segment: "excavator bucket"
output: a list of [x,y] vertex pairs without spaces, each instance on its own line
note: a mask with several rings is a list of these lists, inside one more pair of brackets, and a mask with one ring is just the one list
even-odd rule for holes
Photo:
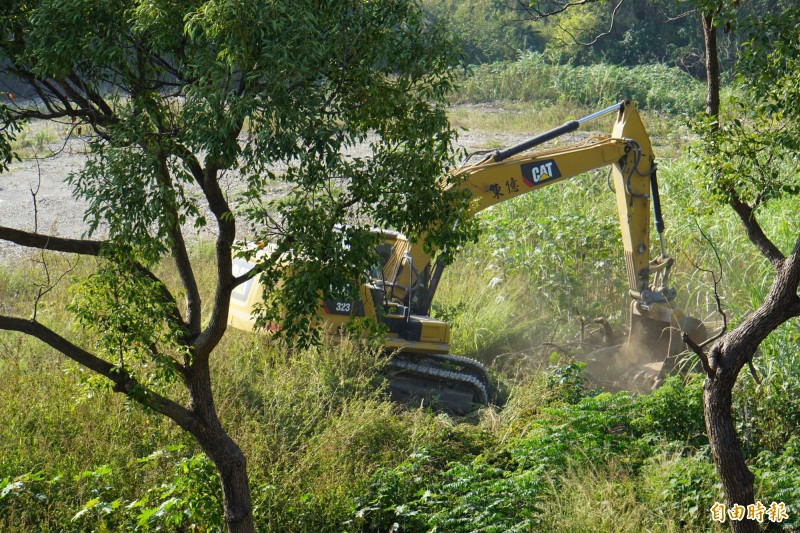
[[706,328],[700,320],[685,316],[681,311],[662,304],[655,304],[645,307],[639,302],[633,302],[631,308],[631,320],[628,338],[623,344],[602,349],[592,353],[587,360],[587,368],[591,382],[610,391],[625,390],[639,392],[645,392],[657,387],[670,375],[686,368],[681,362],[686,351],[683,334],[687,334],[694,342],[699,344],[707,338]]

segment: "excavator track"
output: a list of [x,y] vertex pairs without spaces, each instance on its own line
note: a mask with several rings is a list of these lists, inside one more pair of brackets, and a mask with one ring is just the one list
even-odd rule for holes
[[466,414],[475,404],[486,405],[489,399],[489,374],[485,367],[479,362],[469,358],[448,354],[401,354],[394,355],[388,363],[389,375],[389,385],[393,398],[399,401],[407,402],[427,398],[447,411],[456,414]]

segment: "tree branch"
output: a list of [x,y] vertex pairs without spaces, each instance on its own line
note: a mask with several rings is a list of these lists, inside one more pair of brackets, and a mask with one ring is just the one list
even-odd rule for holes
[[719,278],[713,270],[702,268],[692,260],[689,256],[684,253],[684,255],[694,268],[701,272],[711,274],[713,285],[713,294],[718,314],[722,317],[722,327],[716,334],[697,345],[701,349],[717,340],[727,331],[728,323],[727,316],[722,307],[721,300],[719,293],[719,284],[722,280],[723,270],[721,259],[717,247],[711,238],[704,232],[698,223],[697,227],[701,235],[711,247],[717,261],[719,272]]
[[289,245],[294,241],[293,237],[286,235],[267,260],[262,262],[243,274],[232,279],[231,290],[255,277],[266,269],[268,265],[275,264],[287,250]]
[[38,234],[6,227],[0,225],[0,240],[4,240],[16,243],[22,246],[46,250],[94,256],[99,256],[102,248],[107,243],[103,241],[64,238],[47,235]]
[[762,382],[756,370],[751,358],[747,363],[750,371],[751,375],[758,385],[762,385]]
[[113,382],[113,391],[125,394],[139,403],[168,417],[174,421],[182,428],[194,434],[199,423],[188,410],[179,404],[147,388],[130,375],[124,368],[117,367],[77,346],[50,329],[38,322],[15,317],[0,315],[0,330],[14,331],[30,335],[35,337],[72,360]]
[[786,258],[766,235],[756,218],[752,207],[746,203],[734,197],[730,204],[739,217],[749,239],[761,253],[764,257],[768,259],[775,268]]
[[[200,365],[206,359],[222,337],[227,327],[227,317],[230,306],[230,297],[233,287],[232,251],[236,235],[236,223],[227,200],[219,185],[219,171],[227,166],[218,161],[208,161],[200,184],[210,209],[215,217],[219,231],[216,241],[217,279],[213,305],[209,322],[192,344],[195,357],[200,359]],[[236,142],[244,124],[244,120],[240,118],[235,125],[229,127],[227,134],[229,141]],[[183,159],[191,164],[192,159]]]
[[597,43],[600,38],[610,34],[613,30],[616,17],[619,9],[624,1],[625,0],[620,0],[613,8],[609,25],[609,29],[607,31],[596,34],[592,40],[588,42],[584,42],[578,41],[574,35],[566,28],[559,25],[559,26],[572,40],[576,44],[587,47],[592,46]]
[[575,6],[591,4],[600,0],[552,1],[554,2],[544,2],[540,1],[534,2],[529,2],[521,0],[517,0],[518,7],[512,9],[528,13],[531,21],[538,21],[563,12],[570,8]]
[[792,251],[786,261],[784,266],[788,269],[789,276],[796,277],[800,271],[800,236],[798,236],[793,247]]
[[[187,317],[186,321],[190,334],[195,338],[201,331],[201,297],[179,222],[178,209],[174,204],[169,207],[173,211],[170,215],[169,225],[168,229],[172,243],[172,254],[182,283],[186,292]],[[159,179],[163,186],[172,188],[171,178],[167,163],[167,158],[166,154],[159,154]]]
[[708,358],[701,347],[692,340],[685,331],[682,335],[682,340],[699,358],[705,374],[710,378],[713,379],[716,373],[714,369],[711,366]]
[[[24,246],[36,249],[100,257],[104,247],[111,244],[105,241],[84,240],[64,238],[38,234],[6,227],[0,225],[0,240],[5,240]],[[130,266],[152,281],[158,283],[162,287],[161,294],[164,301],[171,302],[174,306],[176,311],[174,315],[170,317],[175,323],[183,327],[187,325],[181,316],[173,296],[162,281],[148,269],[139,263],[132,261]]]
[[226,328],[230,295],[233,288],[232,250],[236,234],[235,222],[227,202],[216,178],[218,169],[207,166],[202,186],[210,208],[216,219],[219,231],[216,241],[217,281],[213,306],[209,322],[192,345],[196,357],[207,357],[222,337]]

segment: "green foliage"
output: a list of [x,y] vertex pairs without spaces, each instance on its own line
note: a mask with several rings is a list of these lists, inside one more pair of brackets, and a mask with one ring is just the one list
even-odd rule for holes
[[[4,486],[0,492],[0,512],[6,507],[18,521],[17,526],[47,525],[52,516],[32,516],[16,515],[12,513],[26,504],[34,511],[47,510],[47,503],[54,498],[71,498],[70,489],[76,485],[86,486],[84,500],[71,518],[62,517],[58,523],[52,523],[54,529],[73,531],[95,530],[100,531],[173,531],[185,529],[196,531],[221,531],[223,524],[218,478],[213,463],[202,455],[181,458],[172,464],[173,477],[161,485],[147,489],[140,499],[131,501],[119,496],[122,487],[114,485],[119,482],[118,473],[106,465],[79,473],[70,480],[61,475],[47,480],[42,472],[30,473],[2,480]],[[147,457],[137,460],[140,464],[158,460],[163,466],[165,458],[172,459],[172,454],[182,448],[178,446],[154,452]]]
[[800,363],[794,348],[797,344],[800,331],[796,323],[789,323],[780,328],[767,338],[760,348],[762,355],[753,361],[762,382],[759,384],[745,374],[737,383],[735,409],[737,416],[737,431],[743,448],[751,455],[755,455],[762,451],[779,452],[794,435],[794,430],[800,423],[800,406],[793,400],[800,392],[800,378],[798,374]]
[[114,499],[116,489],[108,484],[112,470],[107,464],[90,471],[86,470],[75,476],[75,481],[81,481],[89,486],[89,498],[77,512],[70,521],[76,525],[72,527],[85,527],[95,524],[101,524],[103,528],[114,527],[114,518],[109,516],[120,508],[123,504],[122,500],[118,498]]
[[797,113],[800,91],[797,86],[797,74],[800,69],[800,55],[792,44],[798,37],[797,22],[800,18],[800,9],[792,5],[781,11],[780,15],[766,15],[750,20],[744,29],[751,38],[744,48],[738,70],[745,97],[733,101],[731,107],[722,116],[699,119],[697,128],[702,144],[698,154],[705,176],[704,185],[715,199],[725,203],[743,202],[756,207],[786,195],[796,195],[800,190],[800,175],[797,171],[797,155],[800,150],[800,131]]
[[570,465],[588,465],[605,463],[612,457],[617,457],[627,465],[636,465],[642,458],[637,451],[630,427],[630,417],[633,407],[632,399],[625,393],[612,394],[604,393],[595,397],[585,398],[574,404],[559,403],[542,409],[542,413],[518,442],[509,452],[522,467],[531,468],[544,465],[550,474],[561,474]]
[[[713,466],[707,453],[687,453],[665,458],[670,448],[686,449],[696,440],[698,382],[694,383],[690,396],[679,380],[671,380],[657,398],[605,394],[568,403],[557,395],[535,394],[536,399],[545,398],[536,411],[528,411],[529,403],[510,402],[507,410],[526,410],[528,423],[523,429],[516,425],[515,413],[504,413],[507,431],[515,426],[518,432],[470,461],[456,460],[443,464],[435,459],[432,448],[418,450],[397,466],[378,470],[372,477],[368,491],[357,498],[351,523],[362,531],[385,531],[390,529],[467,531],[544,530],[562,527],[634,531],[660,523],[671,529],[708,526],[706,510],[719,495]],[[682,427],[673,432],[669,421],[656,420],[658,413],[681,409],[694,404]],[[657,518],[641,512],[644,508],[655,509]],[[660,447],[667,439],[673,442],[669,447]],[[580,501],[584,506],[568,505]],[[520,384],[514,392],[522,393]]]
[[[143,508],[136,518],[137,524],[145,530],[168,531],[183,529],[198,531],[208,531],[221,530],[223,526],[222,506],[218,477],[213,463],[203,454],[181,459],[174,466],[173,478],[161,486],[150,489],[144,499],[127,504],[129,509]],[[153,460],[157,452],[141,461]]]
[[707,528],[709,524],[709,508],[722,498],[721,484],[718,484],[708,445],[694,453],[669,457],[656,457],[652,463],[645,466],[643,471],[645,483],[641,489],[642,497],[659,517],[671,517],[680,529],[694,530]]
[[[262,321],[285,321],[281,332],[310,344],[319,340],[311,322],[319,298],[352,293],[367,265],[372,262],[373,226],[390,227],[432,243],[457,245],[471,238],[471,224],[464,219],[463,198],[435,186],[452,160],[452,133],[444,105],[458,75],[459,55],[450,33],[424,16],[418,4],[398,0],[334,2],[321,6],[316,2],[152,2],[145,4],[70,0],[63,2],[29,2],[0,19],[0,34],[14,36],[0,43],[0,56],[20,83],[59,83],[68,76],[74,86],[54,99],[47,112],[92,129],[90,162],[69,178],[76,198],[87,201],[86,221],[91,235],[101,227],[108,232],[109,254],[126,255],[147,267],[183,246],[182,230],[206,226],[207,207],[232,247],[235,219],[256,241],[283,240],[282,251],[295,258],[291,272],[277,264],[277,257],[262,257],[262,282],[271,291],[281,290],[262,311]],[[25,106],[13,110],[3,106],[3,162],[11,156],[11,143],[22,120],[33,111]],[[242,176],[230,207],[218,181],[224,171]],[[264,194],[277,178],[291,185],[280,198]],[[369,154],[351,158],[346,151],[363,143]],[[191,187],[199,187],[204,196],[201,202]]]
[[13,121],[5,103],[0,104],[0,172],[5,171],[15,158],[15,152],[13,144],[17,138],[21,129],[21,125],[17,121]]
[[[482,236],[476,245],[465,250],[466,260],[496,277],[509,279],[526,286],[520,292],[522,307],[516,312],[532,325],[526,325],[533,340],[545,340],[548,330],[550,339],[569,330],[577,334],[578,326],[574,320],[575,312],[593,317],[602,316],[617,319],[624,304],[624,267],[614,198],[606,183],[606,172],[598,172],[498,205],[481,216]],[[483,304],[474,306],[477,310],[487,311],[485,298]],[[480,261],[489,258],[488,265],[481,267]],[[561,207],[557,212],[551,208],[556,205]]]
[[[248,456],[257,522],[264,531],[386,531],[396,526],[408,530],[672,531],[710,529],[707,508],[722,497],[703,438],[699,381],[672,379],[650,396],[608,395],[587,397],[579,364],[567,364],[546,375],[527,365],[503,409],[487,408],[466,422],[419,410],[404,410],[386,401],[380,382],[381,355],[360,345],[327,343],[313,350],[290,350],[262,338],[232,332],[219,344],[220,356],[212,361],[220,415]],[[0,528],[4,531],[171,531],[179,528],[212,529],[220,525],[218,482],[208,460],[191,441],[179,449],[169,445],[185,441],[176,429],[87,381],[86,373],[20,335],[0,336],[0,498]],[[468,249],[442,284],[449,299],[436,311],[461,325],[453,334],[460,353],[516,351],[558,329],[572,339],[578,330],[571,310],[610,315],[624,306],[612,201],[598,202],[605,185],[602,174],[545,190],[516,206],[488,212],[483,240]],[[790,324],[764,344],[755,364],[764,381],[760,387],[743,375],[734,408],[748,458],[758,478],[761,500],[786,501],[796,528],[798,445],[792,431],[798,425],[797,328]],[[710,212],[696,190],[703,176],[684,159],[661,167],[669,241],[678,260],[674,273],[680,281],[696,275],[684,257],[714,266],[713,256],[697,235],[696,220],[714,236],[726,267],[723,294],[733,322],[748,311],[770,280],[729,213]],[[129,343],[126,353],[147,368],[153,363],[138,333],[126,330],[112,315],[128,302],[144,301],[154,313],[169,314],[171,308],[160,299],[159,287],[142,278],[108,270],[86,280],[87,291],[119,285],[117,296],[91,300],[56,289],[42,305],[41,313],[71,335],[102,343],[101,332]],[[769,202],[765,226],[784,245],[791,245],[796,233],[796,199],[786,195]],[[0,267],[0,306],[24,309],[19,301],[35,292],[33,273]],[[63,311],[71,298],[81,310],[108,325],[107,330],[87,334],[69,330],[74,319]],[[178,333],[162,323],[136,316],[139,326],[169,345]],[[141,5],[148,27],[174,24],[167,11]],[[691,293],[687,298],[693,309],[712,310],[703,294]],[[167,287],[178,284],[177,274],[167,266],[158,267]],[[210,246],[200,246],[202,266],[211,265]],[[568,275],[584,294],[568,294]],[[478,315],[484,329],[468,321]]]
[[613,461],[607,465],[569,469],[567,473],[549,481],[549,492],[543,504],[540,522],[535,531],[561,531],[619,533],[636,533],[642,531],[662,530],[669,532],[680,530],[670,518],[657,517],[648,503],[642,501],[638,493],[643,480],[631,471],[618,467]]
[[179,313],[174,302],[165,297],[166,288],[163,283],[143,273],[132,264],[108,261],[103,263],[100,269],[71,288],[75,296],[68,308],[75,316],[78,324],[98,336],[96,347],[98,353],[117,363],[120,370],[130,368],[143,370],[144,380],[151,383],[162,383],[177,379],[176,364],[189,362],[189,348],[181,342],[185,333],[179,322],[173,318]]
[[[4,80],[22,85],[40,101],[1,108],[0,171],[9,167],[20,125],[29,117],[91,129],[89,161],[67,179],[76,200],[86,202],[85,220],[88,236],[104,233],[103,243],[81,241],[74,253],[101,256],[100,264],[77,282],[70,310],[76,319],[52,327],[79,326],[75,345],[53,333],[46,322],[33,332],[108,380],[121,392],[172,419],[208,447],[209,455],[238,452],[216,416],[208,360],[225,333],[230,292],[244,280],[233,277],[231,263],[238,228],[257,241],[278,240],[282,254],[257,256],[245,244],[240,254],[259,263],[259,274],[268,294],[257,321],[284,324],[279,333],[305,346],[321,343],[315,319],[319,300],[353,293],[374,258],[375,226],[397,229],[430,245],[457,247],[474,237],[474,225],[467,219],[465,196],[439,186],[454,158],[454,134],[444,109],[462,63],[451,35],[425,17],[417,3],[398,0],[323,2],[309,1],[184,1],[32,0],[10,3],[0,16],[0,64]],[[191,486],[204,484],[190,478],[165,489],[153,514],[165,530],[197,522],[194,512],[209,516],[209,507],[192,508]],[[209,212],[217,237],[214,266],[192,264],[184,233],[205,227]],[[152,273],[158,264],[170,255],[181,280],[169,286]],[[327,391],[351,388],[351,378],[325,375],[318,385]],[[107,512],[97,494],[85,503],[77,519]],[[246,495],[246,476],[222,469],[219,473]],[[316,398],[319,419],[342,407]],[[266,192],[278,178],[289,185],[279,197]],[[216,273],[208,287],[198,284],[200,268]],[[199,459],[179,468],[210,472],[207,462]],[[27,330],[14,318],[4,317],[3,329]],[[247,502],[225,501],[227,511]],[[225,175],[238,179],[231,192]],[[219,512],[219,497],[207,503]],[[358,144],[362,155],[348,154]],[[185,295],[185,309],[177,303]]]
[[368,493],[357,499],[352,523],[362,531],[387,531],[393,528],[412,531],[433,530],[462,531],[527,531],[535,521],[536,506],[542,486],[540,469],[516,469],[510,472],[506,469],[487,462],[479,458],[468,464],[457,462],[451,463],[442,471],[433,470],[430,457],[424,453],[414,453],[403,463],[390,470],[380,470],[374,475]]
[[[215,364],[220,411],[248,455],[256,520],[263,531],[387,531],[397,523],[402,530],[493,531],[520,530],[696,530],[709,528],[707,508],[721,497],[707,449],[700,445],[699,381],[672,379],[652,395],[633,397],[622,394],[587,397],[581,386],[579,365],[568,365],[550,374],[534,373],[515,385],[503,411],[484,410],[480,419],[469,423],[422,411],[404,411],[384,400],[377,385],[380,356],[355,344],[332,344],[309,350],[288,351],[255,336],[234,333],[219,346],[224,356]],[[34,343],[4,338],[0,351],[0,441],[0,529],[7,531],[173,531],[181,527],[210,532],[221,526],[218,481],[209,461],[191,441],[176,447],[176,429],[116,398],[106,389],[89,389],[96,398],[73,401],[80,372],[62,373],[61,366],[40,355]],[[781,393],[779,385],[792,368],[792,359],[781,356],[792,343],[793,328],[755,362],[767,378],[767,361],[773,365],[774,386],[763,387],[758,401],[772,406],[758,415],[763,428],[795,427],[787,417],[799,393],[791,386]],[[774,449],[751,458],[762,500],[796,501],[796,438],[779,446],[773,432]],[[108,407],[103,414],[93,407],[98,400]],[[12,348],[18,365],[8,365]],[[787,416],[775,410],[782,401]]]
[[658,64],[678,68],[701,80],[705,74],[703,56],[703,34],[699,17],[688,15],[696,10],[714,12],[719,25],[726,30],[718,32],[719,55],[723,74],[728,72],[746,35],[738,30],[748,17],[758,17],[766,13],[781,13],[782,9],[793,4],[784,0],[752,0],[747,3],[711,0],[632,0],[620,4],[594,0],[585,2],[564,4],[541,0],[518,3],[504,1],[473,0],[461,2],[450,0],[425,0],[425,11],[435,19],[447,19],[458,38],[468,63],[484,63],[515,59],[517,55],[532,52],[543,54],[555,63],[585,65],[604,63],[623,66]]
[[460,47],[468,64],[476,64],[515,59],[518,54],[528,49],[541,47],[544,43],[538,33],[533,30],[533,25],[521,19],[515,10],[513,2],[492,0],[470,0],[466,1],[448,0],[424,0],[423,7],[428,16],[437,21],[447,21],[449,28],[458,36]]
[[[94,157],[87,162],[84,168],[68,177],[75,197],[86,201],[89,205],[85,215],[90,236],[101,226],[108,228],[110,240],[122,248],[117,253],[127,252],[150,266],[174,247],[175,227],[191,220],[199,227],[205,224],[196,201],[187,194],[186,187],[192,178],[175,158],[166,163],[162,147],[156,145],[139,147],[147,142],[136,137],[145,136],[152,125],[144,123],[133,99],[118,105],[118,113],[132,124],[121,126],[114,132],[114,145],[101,138],[95,138],[91,144]],[[175,182],[170,182],[169,174],[174,177]]]
[[577,362],[571,362],[565,365],[555,366],[550,368],[547,375],[547,389],[551,394],[551,398],[571,404],[577,404],[585,395],[586,382],[585,367],[585,363]]
[[632,428],[640,435],[654,436],[667,442],[678,442],[697,447],[708,443],[705,428],[702,399],[702,377],[698,375],[693,377],[686,385],[679,375],[667,379],[662,386],[649,395],[640,397],[637,402],[637,412],[631,421]]
[[[696,17],[669,16],[677,9],[690,9],[686,2],[679,3],[660,0],[636,0],[618,5],[597,1],[569,6],[565,11],[560,12],[547,2],[535,1],[530,3],[533,9],[558,12],[539,23],[537,27],[543,34],[546,44],[543,52],[548,56],[563,62],[586,64],[601,62],[631,66],[651,63],[677,66],[698,76],[702,75],[702,66],[696,57],[697,49],[702,47],[702,31]],[[720,39],[725,45],[732,37],[728,35],[722,35]],[[723,60],[728,58],[727,47],[722,46]]]
[[8,517],[8,521],[12,519],[21,527],[33,527],[44,522],[43,510],[50,497],[49,484],[43,472],[30,472],[19,475],[0,478],[0,516]]
[[785,528],[797,528],[800,524],[800,514],[796,503],[800,495],[800,488],[797,481],[800,474],[800,438],[794,434],[785,444],[782,451],[778,453],[768,450],[762,451],[756,458],[753,465],[753,469],[761,495],[761,500],[765,502],[785,502],[789,518],[783,522]]

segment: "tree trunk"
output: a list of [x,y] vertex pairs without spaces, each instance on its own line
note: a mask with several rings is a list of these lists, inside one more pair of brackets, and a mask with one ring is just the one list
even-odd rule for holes
[[[703,393],[705,421],[713,458],[724,489],[728,510],[735,505],[747,506],[754,503],[753,475],[748,469],[737,439],[732,410],[732,391],[741,368],[751,360],[760,341],[753,343],[752,318],[721,338],[714,346],[709,354],[709,367]],[[706,115],[718,119],[720,108],[720,76],[714,11],[701,13],[706,57],[706,76],[707,84]],[[731,520],[731,529],[737,533],[760,531],[759,523],[746,517],[740,521]]]
[[[727,508],[731,509],[735,504],[745,507],[754,503],[754,477],[747,467],[745,460],[737,439],[732,412],[732,390],[741,366],[737,368],[719,368],[714,377],[705,379],[703,398],[706,426],[714,462],[725,492]],[[732,530],[737,533],[758,532],[760,528],[757,521],[747,520],[745,515],[745,521],[731,521]],[[735,354],[736,347],[727,348],[723,341],[717,357],[725,360],[740,359],[744,354]]]
[[716,31],[715,18],[715,13],[701,13],[706,57],[707,96],[706,103],[706,112],[709,116],[716,117],[719,115],[720,103],[720,81],[719,64]]
[[219,473],[223,494],[224,519],[229,533],[254,533],[255,531],[245,456],[237,444],[221,428],[214,439],[202,444],[204,450],[214,463]]
[[224,520],[229,533],[255,533],[245,455],[240,448],[225,431],[217,417],[211,388],[210,371],[207,358],[199,358],[186,373],[185,378],[190,394],[190,411],[201,420],[198,430],[192,432],[204,451],[215,465],[219,475],[223,494]]
[[[725,493],[728,509],[736,504],[746,507],[754,503],[754,477],[747,467],[736,436],[732,410],[732,390],[742,368],[752,361],[758,347],[771,332],[800,313],[800,299],[797,294],[800,277],[800,240],[799,238],[790,257],[774,260],[775,277],[767,297],[755,313],[717,342],[709,353],[711,371],[704,384],[704,410],[708,434],[715,465],[720,476]],[[731,521],[732,530],[737,533],[760,531],[759,522],[746,520]]]

